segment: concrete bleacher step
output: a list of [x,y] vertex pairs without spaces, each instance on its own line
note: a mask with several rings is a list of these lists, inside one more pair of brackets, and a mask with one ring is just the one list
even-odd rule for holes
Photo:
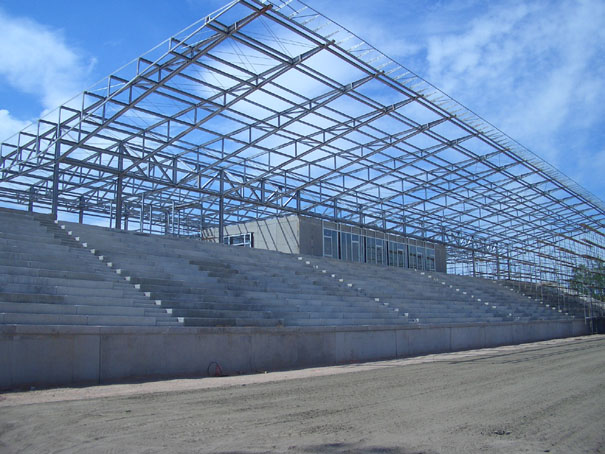
[[353,318],[349,319],[345,318],[328,319],[330,318],[316,319],[298,319],[285,320],[286,325],[293,326],[381,326],[385,325],[389,326],[396,325],[407,325],[408,321],[405,319],[366,319],[368,318],[360,319]]
[[268,327],[283,326],[283,320],[275,319],[249,318],[214,318],[192,317],[177,318],[177,319],[185,326],[200,326],[213,327],[228,326],[237,327],[235,326],[244,327]]
[[105,306],[65,304],[32,303],[26,304],[20,303],[0,302],[0,313],[24,313],[47,314],[87,315],[114,315],[127,316],[131,315],[138,316],[161,316],[166,314],[150,308],[126,306]]
[[72,280],[79,280],[81,279],[91,281],[102,281],[104,278],[95,273],[79,271],[74,271],[51,269],[44,269],[27,267],[9,266],[0,266],[0,274],[7,277],[12,275],[23,276],[28,276],[44,278],[58,278]]
[[0,323],[7,324],[24,324],[47,325],[78,325],[101,326],[156,326],[156,321],[155,317],[136,316],[104,315],[75,315],[62,313],[58,314],[20,313],[0,313]]
[[255,318],[264,319],[275,318],[274,314],[270,311],[252,310],[231,310],[220,308],[222,309],[193,309],[173,308],[167,310],[169,314],[176,317],[199,318],[210,318],[219,319],[226,318],[230,319],[241,318]]
[[[324,278],[328,277],[358,289],[360,293],[370,296],[377,296],[382,301],[407,313],[411,316],[426,320],[435,306],[440,304],[443,316],[431,320],[445,323],[460,318],[452,307],[456,303],[464,305],[459,307],[465,312],[474,306],[474,311],[462,317],[472,322],[479,320],[504,320],[537,318],[552,319],[553,315],[522,300],[518,295],[511,295],[501,292],[490,283],[479,279],[467,278],[449,280],[450,275],[432,272],[416,272],[384,267],[368,267],[364,265],[335,262],[330,259],[300,257],[298,261],[308,266],[307,270],[311,270]],[[418,298],[405,296],[393,297],[393,295],[418,295]],[[426,306],[420,307],[414,300],[422,301]],[[393,280],[389,276],[396,277],[397,286],[393,284]],[[488,302],[488,307],[482,308],[484,302]],[[363,268],[374,268],[367,271]]]
[[484,281],[461,278],[435,273],[349,263],[316,257],[305,260],[286,254],[203,243],[199,241],[147,235],[63,222],[56,223],[48,217],[11,212],[4,217],[0,209],[0,276],[7,276],[0,284],[0,305],[4,320],[18,320],[19,310],[29,310],[32,318],[21,318],[24,324],[36,319],[45,324],[43,315],[56,316],[54,321],[75,324],[107,323],[112,324],[127,323],[122,318],[133,317],[132,324],[154,324],[158,326],[289,326],[397,325],[411,321],[421,323],[472,323],[507,320],[554,319],[561,316],[559,312],[539,305],[535,300],[528,301],[509,291]]
[[[324,300],[341,299],[343,295],[360,300],[373,307],[374,303],[363,297],[332,289],[332,293],[326,293],[326,289],[313,283],[305,284],[279,275],[268,277],[258,273],[258,261],[248,260],[248,267],[244,266],[232,255],[226,254],[225,260],[218,258],[217,248],[211,258],[196,257],[188,247],[169,248],[159,247],[152,253],[156,257],[167,257],[161,268],[157,266],[137,266],[136,256],[125,257],[123,246],[116,246],[116,237],[121,245],[129,235],[103,230],[69,225],[66,229],[71,229],[96,248],[95,254],[104,255],[118,267],[129,268],[126,272],[131,276],[131,280],[140,284],[140,288],[152,299],[161,301],[161,307],[176,308],[188,306],[192,309],[201,305],[219,301],[223,304],[237,304],[249,299],[258,306],[272,309],[280,305],[290,306],[293,302],[287,301],[288,298],[317,299],[318,292]],[[160,272],[166,281],[174,281],[177,274],[172,272],[171,267],[182,265],[185,260],[207,277],[197,280],[203,282],[203,287],[198,284],[177,285],[154,281]],[[149,237],[135,238],[137,243],[142,244],[149,241]],[[262,304],[264,299],[276,300],[278,304]],[[350,306],[342,305],[340,310],[350,310]],[[389,309],[389,316],[395,312]],[[252,264],[255,272],[250,272]],[[187,275],[193,277],[190,270]],[[285,259],[283,263],[291,263]],[[233,263],[227,263],[231,258]]]
[[172,320],[165,310],[158,307],[109,270],[105,264],[99,262],[75,240],[67,236],[62,237],[51,231],[59,229],[50,218],[26,213],[17,213],[0,208],[0,324],[54,324],[112,326],[155,326],[159,321],[166,322],[166,326],[179,324],[176,319]]

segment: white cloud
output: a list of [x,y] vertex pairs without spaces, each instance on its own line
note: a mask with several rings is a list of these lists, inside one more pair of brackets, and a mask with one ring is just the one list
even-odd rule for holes
[[26,127],[29,122],[16,119],[11,116],[7,109],[0,109],[0,142],[8,138],[16,133]]
[[[0,67],[0,81],[7,84],[16,90],[36,97],[45,112],[54,109],[85,88],[91,70],[95,63],[94,59],[87,60],[69,44],[61,31],[51,29],[30,19],[13,17],[0,10],[0,28],[2,35],[0,42],[0,53],[2,60]],[[17,131],[10,128],[21,128],[25,121],[13,117],[5,107],[2,111],[2,125],[0,131],[2,139]]]
[[566,140],[584,140],[572,137],[582,129],[596,127],[604,114],[605,88],[602,79],[605,63],[602,58],[605,51],[605,32],[602,26],[605,21],[605,3],[587,0],[578,2],[567,1],[522,3],[508,2],[492,3],[486,13],[473,19],[464,32],[433,36],[428,39],[429,80],[503,130],[558,166],[563,163]]

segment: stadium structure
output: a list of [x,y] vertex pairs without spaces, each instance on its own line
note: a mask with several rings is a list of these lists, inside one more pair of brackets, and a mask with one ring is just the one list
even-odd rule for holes
[[[4,278],[0,318],[2,344],[11,354],[12,368],[4,368],[0,386],[99,381],[146,375],[196,374],[222,359],[222,369],[245,371],[389,357],[524,341],[592,332],[604,310],[596,298],[604,292],[596,283],[577,283],[579,271],[601,278],[605,247],[605,203],[473,112],[341,26],[298,0],[237,0],[225,5],[141,56],[0,145],[0,196]],[[33,348],[52,353],[34,361]]]

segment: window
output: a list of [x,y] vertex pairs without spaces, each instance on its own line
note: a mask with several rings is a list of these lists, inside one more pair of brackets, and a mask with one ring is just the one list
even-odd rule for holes
[[376,262],[376,239],[374,238],[366,237],[366,262],[369,263],[375,264]]
[[352,234],[351,238],[352,252],[352,261],[357,262],[358,262],[362,261],[360,236],[356,234]]
[[417,261],[417,268],[421,270],[425,270],[425,248],[421,247],[417,247],[416,249]]
[[385,262],[385,244],[384,240],[380,239],[376,239],[376,263],[382,266]]
[[342,232],[340,233],[341,241],[341,256],[342,260],[348,261],[352,261],[352,237],[351,233]]
[[227,245],[238,246],[248,247],[253,248],[253,233],[245,233],[245,234],[225,236],[223,239],[223,243]]
[[428,249],[427,247],[426,252],[426,269],[429,271],[435,271],[435,250],[433,249]]
[[416,246],[409,246],[409,268],[417,269],[418,265],[416,253]]
[[389,260],[388,265],[390,266],[404,268],[406,267],[406,257],[407,249],[406,244],[398,242],[388,242],[388,254]]
[[338,259],[339,258],[338,249],[338,232],[334,230],[328,229],[324,229],[323,242],[323,256],[330,257]]
[[[435,250],[431,247],[424,247],[406,244],[403,239],[399,241],[388,241],[384,239],[341,231],[337,229],[323,228],[323,256],[353,262],[361,262],[401,268],[408,268],[431,271],[435,271]],[[237,238],[231,244],[239,244],[242,240]]]
[[395,242],[388,242],[388,265],[391,266],[397,266],[397,255],[396,257],[397,250],[397,246]]

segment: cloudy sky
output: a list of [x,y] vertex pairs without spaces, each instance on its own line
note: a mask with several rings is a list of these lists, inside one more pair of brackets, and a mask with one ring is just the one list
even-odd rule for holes
[[[578,182],[601,199],[605,200],[605,22],[605,4],[602,0],[570,1],[551,0],[490,2],[474,0],[439,1],[419,0],[307,0],[308,4],[355,33],[400,63],[429,81]],[[124,1],[106,0],[102,2],[29,0],[0,0],[0,141],[196,20],[223,5],[225,0]]]

